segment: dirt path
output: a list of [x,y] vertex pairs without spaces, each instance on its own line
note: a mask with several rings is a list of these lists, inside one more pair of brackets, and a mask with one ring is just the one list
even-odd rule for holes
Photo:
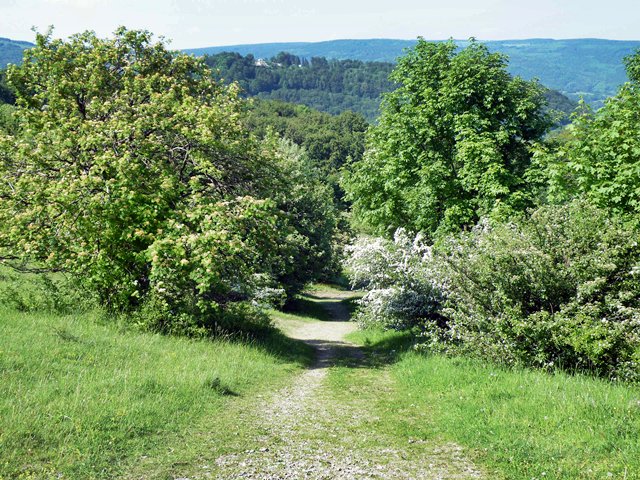
[[337,363],[349,363],[351,368],[359,368],[375,376],[380,395],[384,395],[384,390],[392,387],[388,374],[384,369],[369,372],[361,349],[343,339],[357,327],[349,321],[349,312],[343,300],[354,294],[348,292],[319,292],[309,296],[329,312],[332,321],[310,321],[298,324],[286,333],[313,346],[317,353],[315,363],[291,385],[277,392],[266,401],[251,421],[257,422],[254,442],[242,451],[217,458],[215,470],[210,472],[210,478],[275,480],[280,479],[445,479],[480,478],[479,472],[463,456],[460,448],[454,445],[429,445],[409,444],[406,449],[391,448],[392,442],[383,436],[376,435],[370,424],[378,420],[367,412],[367,403],[360,400],[356,391],[347,404],[335,401],[326,385],[328,373]]

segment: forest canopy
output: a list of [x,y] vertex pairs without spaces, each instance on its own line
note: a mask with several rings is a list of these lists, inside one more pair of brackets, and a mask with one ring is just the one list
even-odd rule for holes
[[[391,91],[398,85],[389,76],[396,65],[392,62],[366,62],[354,60],[329,60],[323,57],[313,57],[308,59],[283,52],[269,59],[259,59],[250,54],[243,56],[237,53],[223,52],[213,55],[205,55],[204,60],[212,69],[216,77],[226,82],[237,82],[246,95],[294,103],[300,103],[325,112],[336,114],[349,110],[362,114],[370,123],[374,123],[379,115],[379,107],[383,94]],[[557,112],[557,121],[561,124],[568,123],[569,116],[578,104],[555,90],[545,89],[544,93],[549,109]]]

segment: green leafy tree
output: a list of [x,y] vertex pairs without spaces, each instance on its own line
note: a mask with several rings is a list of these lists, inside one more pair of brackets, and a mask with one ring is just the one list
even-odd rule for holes
[[536,157],[536,173],[550,201],[561,202],[579,195],[585,195],[594,203],[616,213],[635,214],[640,212],[640,70],[640,52],[626,60],[630,81],[622,86],[616,96],[608,99],[600,110],[594,112],[585,105],[577,112],[562,142],[553,142],[538,150]]
[[280,167],[287,173],[288,186],[284,186],[272,196],[279,208],[286,214],[290,225],[294,227],[298,239],[292,244],[296,247],[290,250],[295,268],[284,269],[277,278],[290,292],[297,293],[308,281],[336,277],[340,271],[341,236],[340,219],[337,208],[333,200],[333,189],[326,179],[323,170],[318,167],[315,161],[311,160],[305,149],[287,139],[271,139],[276,142],[272,147],[278,158]]
[[0,104],[0,132],[4,131],[10,133],[16,131],[18,127],[17,120],[14,115],[14,109],[11,105],[7,104]]
[[[298,269],[296,262],[305,262],[304,249],[295,243],[307,240],[296,228],[295,218],[283,209],[286,201],[272,196],[293,187],[287,179],[285,164],[271,146],[250,135],[243,124],[244,107],[236,86],[225,86],[215,82],[203,61],[167,50],[162,43],[153,43],[150,33],[120,28],[112,39],[100,39],[90,32],[73,36],[67,41],[52,39],[50,34],[36,36],[36,46],[26,52],[23,64],[9,68],[8,77],[17,94],[18,131],[0,138],[0,258],[18,267],[69,272],[111,309],[126,310],[142,306],[143,320],[164,331],[194,332],[217,327],[227,318],[251,317],[248,301],[257,290]],[[314,272],[295,281],[303,282],[313,276]]]
[[640,48],[635,53],[635,54],[625,57],[624,61],[626,68],[627,75],[630,81],[636,83],[640,83]]
[[547,131],[550,121],[544,112],[543,90],[537,83],[511,77],[506,70],[507,61],[503,55],[489,52],[482,44],[472,41],[468,47],[458,52],[454,42],[429,43],[422,39],[400,60],[390,79],[401,86],[385,97],[378,125],[370,130],[367,151],[363,160],[352,165],[344,184],[358,221],[376,231],[388,234],[399,227],[424,232],[432,237],[473,225],[482,215],[499,214],[525,208],[529,203],[523,176],[530,162],[530,146]]

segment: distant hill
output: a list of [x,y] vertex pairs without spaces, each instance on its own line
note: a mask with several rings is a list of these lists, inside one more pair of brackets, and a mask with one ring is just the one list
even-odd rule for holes
[[[592,39],[555,40],[549,39],[487,41],[488,48],[507,54],[510,60],[509,72],[527,79],[537,77],[545,85],[566,95],[575,100],[582,96],[595,107],[600,106],[605,98],[615,94],[619,85],[627,80],[622,59],[640,48],[640,41],[623,41]],[[394,62],[406,49],[416,44],[413,40],[373,39],[369,40],[339,40],[320,42],[273,43],[211,47],[183,50],[196,55],[213,54],[225,51],[236,52],[242,55],[252,54],[257,58],[271,58],[284,51],[303,58],[322,57],[330,59],[348,59],[365,61]],[[20,63],[24,49],[34,45],[28,42],[0,38],[0,69],[5,68],[8,63]],[[465,45],[467,41],[457,41],[461,45]]]
[[252,44],[188,49],[182,50],[196,55],[213,54],[224,52],[236,52],[242,55],[252,54],[257,58],[270,58],[283,51],[305,58],[320,57],[342,60],[348,59],[366,61],[395,62],[396,58],[402,54],[404,49],[414,46],[416,42],[412,40],[373,39],[369,40],[336,40],[320,42],[299,42]]
[[[582,97],[597,108],[605,98],[615,94],[619,85],[627,80],[622,59],[640,48],[640,41],[623,41],[592,39],[553,40],[549,39],[486,41],[490,49],[507,54],[510,60],[509,72],[527,79],[537,77],[545,85],[575,99]],[[414,40],[373,39],[369,40],[340,40],[310,43],[279,43],[224,46],[183,50],[196,55],[214,54],[226,51],[238,53],[242,55],[252,54],[257,58],[271,58],[283,51],[305,58],[324,57],[331,59],[348,59],[370,61],[394,62],[404,49],[416,45]],[[457,41],[463,47],[467,41]]]
[[223,53],[213,55],[205,55],[204,59],[218,78],[226,82],[238,82],[246,95],[262,98],[306,105],[315,109],[336,115],[348,110],[360,113],[371,122],[377,118],[382,93],[391,91],[395,87],[388,78],[395,65],[388,62],[366,62],[355,60],[328,60],[323,57],[313,57],[311,61],[286,53],[281,53],[272,58],[258,60],[251,54],[245,56],[235,53]]
[[[391,62],[365,62],[358,60],[328,60],[323,57],[313,57],[309,62],[305,58],[282,52],[269,59],[258,59],[250,54],[243,56],[237,53],[224,52],[214,55],[204,55],[204,60],[212,69],[216,77],[226,82],[238,82],[246,95],[267,99],[307,105],[315,109],[336,115],[348,110],[362,114],[370,122],[374,122],[378,116],[381,95],[392,90],[396,87],[388,78],[395,65]],[[557,117],[558,124],[566,124],[571,114],[578,104],[555,90],[546,90],[546,97],[550,108],[562,114]]]
[[32,43],[24,41],[18,41],[0,37],[0,69],[4,69],[9,63],[17,64],[21,62],[24,49],[33,47]]

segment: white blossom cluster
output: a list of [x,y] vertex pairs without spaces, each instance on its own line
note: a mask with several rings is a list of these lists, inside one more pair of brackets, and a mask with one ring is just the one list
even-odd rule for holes
[[379,325],[388,328],[406,328],[438,314],[442,305],[444,288],[435,271],[431,247],[424,242],[420,234],[413,236],[403,229],[397,229],[393,241],[380,238],[361,237],[352,245],[347,248],[346,268],[353,286],[364,288],[368,291],[360,302],[360,306],[356,318],[364,326]]

